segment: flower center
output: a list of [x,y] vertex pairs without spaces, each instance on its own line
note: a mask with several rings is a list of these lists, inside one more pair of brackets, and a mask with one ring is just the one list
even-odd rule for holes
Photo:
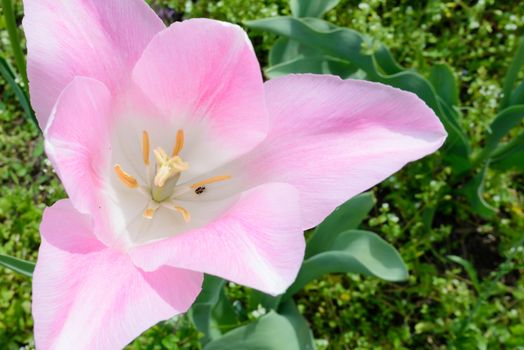
[[181,206],[177,205],[177,197],[191,191],[200,196],[206,190],[206,186],[215,183],[227,180],[232,177],[228,175],[216,176],[188,185],[177,185],[178,180],[180,179],[181,173],[189,168],[189,163],[183,161],[180,154],[184,147],[185,140],[184,131],[181,129],[177,131],[176,142],[170,155],[162,147],[156,147],[153,151],[156,164],[153,175],[150,162],[150,143],[148,131],[143,131],[142,144],[142,154],[143,162],[146,167],[146,176],[147,180],[145,184],[140,184],[137,179],[122,169],[119,164],[115,164],[114,169],[117,176],[120,181],[126,188],[139,190],[147,199],[147,203],[142,216],[151,220],[156,212],[161,206],[176,212],[181,215],[185,222],[189,222],[191,218],[189,211]]

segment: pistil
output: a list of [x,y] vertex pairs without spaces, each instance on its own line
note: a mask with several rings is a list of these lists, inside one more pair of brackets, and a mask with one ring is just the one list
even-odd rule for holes
[[188,169],[188,164],[185,162],[178,156],[169,157],[165,151],[160,147],[153,150],[157,164],[156,173],[154,180],[154,185],[159,187],[163,187],[165,183],[168,179],[176,176],[180,174],[180,172],[184,171]]

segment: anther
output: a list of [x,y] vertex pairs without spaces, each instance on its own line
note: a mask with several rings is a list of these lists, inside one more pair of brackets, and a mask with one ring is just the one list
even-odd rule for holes
[[177,132],[176,139],[176,143],[174,147],[172,152],[172,156],[176,156],[180,153],[184,146],[185,140],[184,130],[180,129]]
[[153,217],[155,212],[154,209],[150,208],[148,208],[144,211],[143,216],[144,217],[148,219],[152,219]]
[[177,212],[180,213],[183,219],[186,223],[190,222],[191,218],[190,212],[185,208],[180,206],[176,206],[173,202],[164,202],[160,205],[163,207]]
[[199,187],[203,187],[206,185],[231,179],[231,176],[227,175],[223,175],[225,176],[218,176],[212,177],[202,181],[200,181],[191,185],[190,187],[195,190],[199,188]]
[[182,207],[178,206],[177,205],[174,209],[182,215],[184,221],[187,223],[190,221],[191,217],[191,216],[188,210]]
[[143,217],[148,219],[152,219],[156,211],[159,207],[159,205],[153,201],[150,201],[147,207],[144,211],[143,213]]
[[144,163],[146,166],[150,164],[150,156],[149,158],[150,153],[150,149],[149,136],[147,131],[143,131],[142,143],[143,147],[143,159]]
[[118,163],[114,167],[115,172],[119,179],[126,187],[131,188],[136,188],[138,187],[138,183],[136,179],[124,171]]

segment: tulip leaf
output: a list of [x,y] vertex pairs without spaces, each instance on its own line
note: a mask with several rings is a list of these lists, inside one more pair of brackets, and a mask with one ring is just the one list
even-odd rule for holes
[[338,235],[331,245],[330,249],[306,259],[303,264],[295,281],[282,298],[282,301],[286,301],[294,294],[310,282],[328,273],[356,273],[374,276],[390,281],[402,281],[407,279],[408,275],[407,269],[402,259],[396,249],[373,232],[358,230],[348,230]]
[[265,69],[265,75],[270,79],[285,75],[297,73],[331,74],[340,76],[342,78],[346,78],[357,71],[357,68],[345,61],[336,58],[332,58],[325,56],[318,56],[316,57],[298,57],[292,60],[275,65]]
[[478,173],[467,183],[461,191],[465,195],[469,202],[471,207],[472,211],[477,214],[484,218],[492,218],[496,213],[496,209],[489,205],[485,200],[483,196],[484,192],[484,182],[485,176],[487,169],[487,165],[485,165],[482,170]]
[[284,62],[289,61],[294,59],[298,56],[302,55],[300,50],[302,45],[298,41],[291,40],[285,37],[281,37],[275,42],[271,49],[269,53],[269,65],[272,66],[280,64]]
[[487,137],[486,144],[481,156],[484,159],[492,155],[493,151],[496,149],[503,137],[507,135],[511,129],[520,124],[520,123],[524,118],[524,105],[518,105],[514,106],[511,106],[499,112],[490,126],[491,133]]
[[524,172],[524,146],[521,146],[520,149],[516,149],[513,153],[509,154],[505,157],[498,160],[490,163],[490,167],[502,171],[507,171],[513,169],[517,171]]
[[376,201],[372,192],[366,192],[355,197],[347,201],[340,206],[321,223],[317,227],[310,238],[307,243],[306,252],[305,256],[308,258],[314,255],[330,249],[337,236],[344,231],[357,228],[370,212]]
[[263,307],[267,310],[274,310],[278,308],[280,301],[280,296],[273,296],[254,289],[249,290],[249,296],[248,303],[250,309],[255,309],[259,306]]
[[291,322],[285,317],[280,315],[272,311],[255,321],[247,325],[235,329],[227,333],[222,337],[207,344],[204,348],[204,350],[272,350],[279,350],[283,349],[290,350],[300,350],[300,345],[294,328]]
[[524,64],[524,35],[519,41],[518,47],[509,69],[504,80],[503,87],[503,96],[500,105],[501,110],[507,107],[510,103],[513,87],[518,76],[518,74]]
[[298,338],[299,345],[301,350],[313,350],[315,349],[313,333],[306,319],[302,315],[299,311],[293,299],[289,299],[280,305],[279,310],[279,314],[283,316],[290,322],[294,329],[297,340]]
[[396,74],[401,72],[405,69],[399,65],[395,60],[387,47],[381,44],[374,53],[374,57],[378,65],[383,71],[384,73],[389,75]]
[[524,171],[524,131],[523,131],[511,140],[511,141],[504,145],[498,147],[492,154],[490,161],[490,167],[495,169],[504,171],[512,169]]
[[31,106],[28,95],[25,91],[16,81],[16,77],[15,73],[4,58],[0,56],[0,74],[11,88],[12,89],[20,104],[24,111],[26,118],[34,123],[38,128],[38,121],[37,121]]
[[35,263],[24,260],[6,255],[0,253],[0,266],[10,269],[18,273],[28,277],[32,277],[35,267]]
[[524,80],[519,83],[519,85],[515,89],[512,94],[510,98],[510,105],[515,105],[524,104]]
[[[309,57],[316,56],[323,56],[324,51],[309,45],[305,45],[297,41],[289,39],[285,37],[280,37],[275,43],[271,49],[269,55],[269,65],[273,66],[284,62],[293,60],[299,56]],[[330,30],[337,27],[328,22],[314,18],[304,18],[303,21],[316,30]]]
[[220,337],[226,331],[237,325],[238,321],[235,313],[224,291],[225,280],[206,274],[201,292],[191,309],[190,314],[197,329],[205,335],[201,341],[205,344]]
[[321,17],[327,12],[338,4],[341,0],[290,0],[290,6],[293,16],[298,17]]
[[[360,68],[367,72],[374,70],[373,62],[371,56],[362,52],[364,41],[364,37],[357,32],[350,29],[335,27],[331,29],[323,30],[318,29],[318,24],[322,20],[317,20],[315,27],[310,23],[305,20],[291,17],[276,17],[246,22],[248,26],[254,29],[268,31],[297,41],[305,45],[320,49],[336,57],[349,60]],[[324,22],[327,27],[329,22]]]
[[459,106],[459,90],[457,80],[455,76],[453,71],[449,65],[445,64],[440,64],[434,66],[431,71],[430,77],[429,79],[438,95],[450,106]]

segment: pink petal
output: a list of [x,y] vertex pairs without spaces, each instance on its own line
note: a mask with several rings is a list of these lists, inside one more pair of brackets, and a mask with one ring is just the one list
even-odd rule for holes
[[28,71],[32,104],[36,112],[41,128],[45,127],[52,108],[62,90],[76,76],[93,77],[103,82],[114,92],[128,81],[133,66],[145,47],[154,35],[165,27],[161,21],[143,0],[69,0],[65,1],[47,0],[24,0],[25,17],[23,23],[27,40],[28,54]]
[[[46,150],[58,173],[70,198],[76,209],[83,213],[90,213],[95,215],[97,220],[101,220],[100,214],[102,207],[102,193],[104,185],[109,177],[107,173],[109,169],[108,164],[111,154],[110,134],[109,129],[112,117],[112,100],[110,92],[104,84],[91,78],[76,77],[64,90],[58,99],[47,128],[44,133]],[[110,238],[100,236],[106,243],[110,243]]]
[[437,150],[444,143],[446,132],[436,115],[414,94],[380,84],[354,80],[344,80],[331,76],[309,75],[294,75],[272,80],[266,83],[267,102],[271,120],[269,136],[255,152],[247,157],[247,179],[260,182],[275,181],[290,183],[300,191],[300,205],[304,222],[303,230],[317,225],[334,209],[348,199],[382,181],[405,165]]
[[213,141],[218,142],[220,147],[229,151],[231,158],[253,148],[258,142],[264,138],[267,130],[267,112],[265,107],[263,81],[258,63],[252,47],[244,31],[236,25],[205,19],[195,19],[176,23],[160,33],[153,39],[136,65],[133,76],[135,82],[167,118],[176,118],[210,127]]
[[131,262],[128,256],[107,249],[95,240],[90,242],[91,228],[87,217],[75,211],[68,200],[64,200],[47,209],[41,225],[42,243],[36,268],[33,278],[33,315],[35,323],[35,341],[38,349],[115,349],[122,348],[142,332],[156,323],[186,311],[193,302],[200,290],[202,279],[201,274],[170,267],[163,267],[153,272],[144,272],[136,268]]
[[297,192],[293,187],[286,184],[271,183],[259,186],[244,193],[236,204],[221,218],[205,227],[184,233],[171,238],[136,248],[130,253],[135,263],[147,270],[152,270],[164,264],[207,273],[225,278],[237,283],[255,288],[274,295],[284,292],[295,278],[303,258],[305,243],[300,225],[301,221],[297,204]]

